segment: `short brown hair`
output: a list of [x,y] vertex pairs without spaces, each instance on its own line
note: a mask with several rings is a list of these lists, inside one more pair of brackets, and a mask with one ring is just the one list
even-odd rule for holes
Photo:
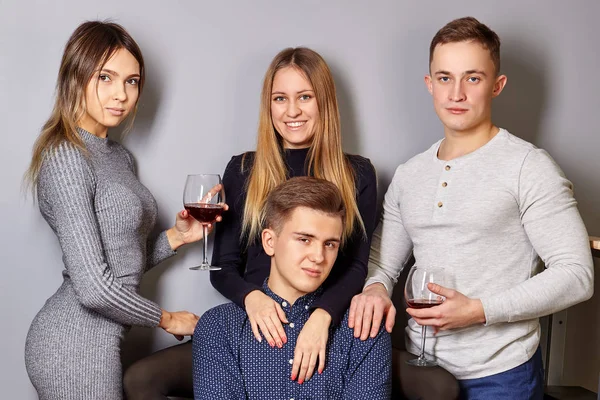
[[500,74],[500,40],[497,34],[484,24],[481,23],[476,19],[472,17],[463,17],[452,21],[447,24],[438,31],[432,40],[430,45],[429,64],[431,65],[434,51],[437,45],[468,41],[474,41],[478,42],[485,48],[489,50],[491,58],[495,67],[496,76]]
[[263,210],[263,228],[268,228],[273,229],[276,233],[280,232],[284,224],[296,208],[303,207],[322,212],[332,216],[338,216],[341,218],[343,227],[345,224],[346,212],[343,199],[340,190],[332,183],[323,179],[306,177],[293,177],[279,185],[275,189],[271,191],[266,200]]

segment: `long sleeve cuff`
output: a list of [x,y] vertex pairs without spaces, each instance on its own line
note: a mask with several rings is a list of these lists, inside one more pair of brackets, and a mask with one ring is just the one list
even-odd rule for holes
[[153,267],[176,254],[178,253],[171,248],[167,236],[166,231],[162,231],[157,237],[155,237],[153,243],[151,240],[149,243],[147,264],[147,270]]
[[504,322],[508,321],[509,315],[502,307],[503,303],[501,302],[494,301],[494,299],[490,297],[483,297],[479,299],[482,303],[483,308],[486,321],[484,326],[488,326],[497,323]]
[[394,283],[389,281],[390,280],[381,279],[383,278],[373,276],[367,279],[363,287],[363,289],[372,284],[377,283],[381,283],[386,289],[391,299],[392,295],[394,288]]

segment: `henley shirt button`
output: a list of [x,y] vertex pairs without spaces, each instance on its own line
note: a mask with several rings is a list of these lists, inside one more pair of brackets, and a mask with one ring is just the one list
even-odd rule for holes
[[450,165],[446,165],[445,168],[446,171],[448,171],[452,168],[451,167]]
[[293,359],[289,359],[289,364],[293,364]]
[[307,306],[306,304],[305,309],[308,310],[309,308],[308,304]]
[[283,307],[287,307],[287,305],[288,305],[286,301],[283,301],[282,304]]
[[442,187],[447,187],[448,183],[447,185],[447,182],[443,182],[442,185]]
[[443,204],[441,201],[437,203],[437,205],[440,209],[443,205]]
[[290,328],[294,328],[295,327],[294,323],[291,323],[289,324]]

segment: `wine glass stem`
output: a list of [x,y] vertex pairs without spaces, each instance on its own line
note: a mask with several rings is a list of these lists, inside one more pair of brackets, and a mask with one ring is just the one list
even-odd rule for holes
[[421,352],[418,359],[421,360],[425,360],[425,348],[426,334],[427,326],[423,325],[422,327],[421,342]]
[[207,256],[207,247],[208,239],[207,241],[208,231],[208,225],[204,224],[203,225],[203,265],[208,265]]

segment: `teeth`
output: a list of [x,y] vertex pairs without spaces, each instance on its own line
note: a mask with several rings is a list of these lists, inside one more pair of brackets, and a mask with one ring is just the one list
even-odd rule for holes
[[301,126],[306,123],[304,122],[289,122],[285,124],[291,127],[297,127]]

